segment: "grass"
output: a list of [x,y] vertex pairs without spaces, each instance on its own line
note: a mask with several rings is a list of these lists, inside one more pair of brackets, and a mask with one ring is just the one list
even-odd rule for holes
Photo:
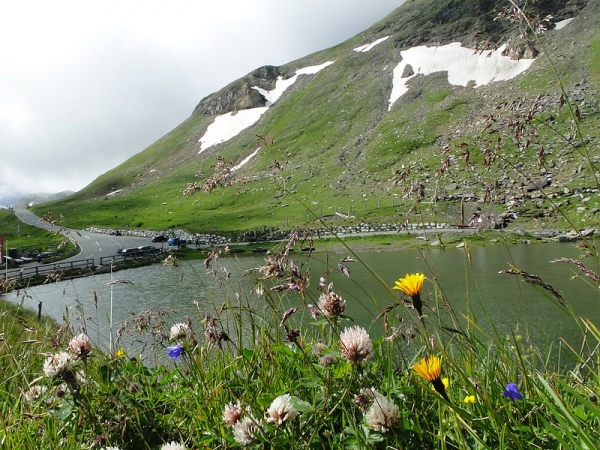
[[59,249],[68,253],[74,251],[74,246],[70,242],[65,248],[65,237],[61,234],[45,230],[38,227],[28,225],[21,222],[7,209],[0,209],[0,234],[4,238],[5,251],[14,248],[33,255],[43,251],[55,250]]
[[[580,447],[592,449],[599,438],[600,410],[596,399],[600,391],[600,331],[595,324],[574,315],[566,302],[561,307],[549,291],[546,301],[563,310],[565,321],[575,321],[586,337],[577,349],[564,348],[558,360],[548,350],[533,346],[527,333],[515,328],[509,336],[500,335],[484,313],[477,318],[471,309],[458,317],[444,296],[444,280],[433,277],[404,294],[394,290],[397,301],[386,307],[384,298],[378,300],[383,325],[381,334],[353,327],[351,315],[336,292],[349,290],[353,280],[327,287],[326,280],[319,294],[307,290],[310,274],[298,271],[284,243],[274,248],[254,277],[255,288],[246,292],[225,284],[213,311],[200,311],[185,322],[173,323],[166,311],[144,311],[122,326],[117,344],[110,350],[105,342],[90,346],[80,336],[90,312],[80,311],[61,326],[51,321],[37,322],[36,316],[10,304],[1,304],[0,329],[3,339],[0,351],[4,369],[0,392],[2,408],[0,438],[7,448],[99,448],[109,446],[121,448],[158,449],[172,441],[188,448],[387,448],[564,448],[575,439]],[[440,358],[440,372],[417,372],[413,367],[424,358]],[[435,307],[420,319],[412,307],[421,292]],[[141,339],[147,342],[143,355],[119,349]],[[207,258],[207,275],[218,277],[220,270],[217,260]],[[361,255],[351,251],[358,239],[343,240],[358,261]],[[312,304],[320,315],[311,320],[307,304]],[[391,287],[394,280],[383,281]]]

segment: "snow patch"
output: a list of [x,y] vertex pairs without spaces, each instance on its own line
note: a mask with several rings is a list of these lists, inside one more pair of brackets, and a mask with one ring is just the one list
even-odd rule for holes
[[268,108],[268,106],[263,107],[241,110],[234,113],[232,112],[217,116],[212,124],[208,127],[206,132],[200,140],[201,146],[199,153],[216,144],[227,141],[235,136],[240,132],[257,122],[262,115]]
[[[393,71],[393,86],[389,101],[388,111],[393,106],[394,102],[408,91],[407,82],[415,76],[421,74],[427,75],[435,72],[448,71],[448,83],[455,85],[467,86],[469,82],[474,81],[476,86],[486,85],[491,82],[507,80],[516,76],[529,68],[535,59],[526,59],[514,60],[509,57],[501,55],[505,45],[494,51],[480,53],[475,50],[462,47],[460,43],[454,43],[443,46],[435,47],[418,46],[401,52],[402,60]],[[411,66],[413,70],[413,75],[403,78],[402,76],[407,65]]]
[[377,45],[383,42],[389,38],[389,36],[385,36],[385,37],[378,39],[372,43],[361,46],[358,47],[353,49],[356,52],[367,52]]
[[251,158],[252,158],[257,154],[260,149],[260,147],[253,152],[245,158],[238,164],[231,169],[233,171],[235,171],[239,169],[243,166],[248,162],[249,162]]
[[315,74],[324,68],[334,63],[334,61],[328,61],[320,65],[306,67],[298,70],[295,75],[285,80],[281,77],[277,78],[275,90],[267,91],[257,87],[252,87],[261,93],[267,101],[266,106],[262,107],[232,112],[217,116],[212,124],[209,125],[206,132],[199,140],[201,147],[199,153],[214,145],[224,142],[236,136],[242,131],[256,123],[271,105],[281,97],[285,90],[295,83],[299,75],[308,75]]
[[569,18],[555,23],[555,30],[559,30],[563,28],[569,24],[573,19],[574,18]]

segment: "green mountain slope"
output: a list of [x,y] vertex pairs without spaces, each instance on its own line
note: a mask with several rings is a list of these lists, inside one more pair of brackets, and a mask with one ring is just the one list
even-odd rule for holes
[[[35,207],[38,213],[64,214],[67,226],[78,228],[92,226],[138,229],[182,228],[190,232],[216,232],[236,235],[247,230],[313,225],[315,216],[328,216],[341,223],[376,222],[402,223],[408,210],[418,207],[422,220],[455,223],[462,221],[461,206],[469,215],[479,209],[498,217],[503,213],[547,227],[564,227],[564,219],[553,212],[548,200],[529,188],[533,181],[543,185],[579,227],[598,224],[593,206],[599,201],[590,163],[598,153],[600,39],[598,35],[599,1],[541,1],[535,4],[538,19],[553,13],[553,22],[576,17],[565,29],[546,31],[536,42],[519,40],[519,23],[494,19],[505,5],[490,1],[454,1],[410,0],[374,26],[342,44],[279,67],[262,67],[202,100],[184,123],[143,151],[102,176],[71,197]],[[393,86],[393,69],[403,60],[400,52],[419,45],[437,46],[460,41],[463,46],[488,52],[512,38],[513,54],[529,55],[540,52],[532,67],[513,79],[474,88],[451,85],[445,71],[413,77],[408,91],[387,110]],[[264,106],[265,99],[254,86],[269,92],[275,88],[277,78],[288,79],[300,69],[329,62],[334,63],[314,74],[302,75],[267,109],[258,122],[227,141],[202,150],[200,141],[218,115]],[[206,193],[183,195],[190,182],[200,187],[215,173],[218,156],[235,166],[259,149],[254,157],[221,180],[233,185]],[[560,108],[560,91],[553,65],[574,107],[581,113],[580,126],[586,145],[573,141],[567,108]],[[532,143],[524,149],[525,133],[516,145],[509,118],[529,109],[539,95],[534,119],[520,130],[532,134]],[[482,149],[495,147],[500,136],[502,144],[494,165],[482,166],[487,158]],[[365,53],[353,49],[388,37]],[[494,121],[486,130],[486,116]]]

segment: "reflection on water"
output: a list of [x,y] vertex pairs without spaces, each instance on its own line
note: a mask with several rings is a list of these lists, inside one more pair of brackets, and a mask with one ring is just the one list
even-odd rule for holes
[[[544,296],[543,291],[521,281],[514,276],[498,273],[513,266],[523,271],[537,275],[563,294],[576,316],[589,318],[596,323],[600,323],[600,290],[585,280],[572,276],[579,273],[575,266],[562,263],[550,265],[549,261],[562,257],[578,258],[581,252],[569,244],[548,244],[482,247],[470,249],[471,261],[464,249],[443,249],[390,251],[359,253],[360,258],[383,280],[383,284],[360,262],[346,263],[351,272],[349,279],[338,272],[337,262],[347,254],[329,254],[324,251],[314,252],[310,261],[304,256],[291,254],[303,271],[310,267],[312,288],[306,303],[317,302],[318,294],[315,288],[321,276],[334,283],[334,290],[347,301],[346,314],[376,335],[383,330],[382,319],[374,320],[380,311],[398,300],[399,291],[389,290],[395,280],[408,273],[423,272],[427,277],[422,297],[428,308],[436,308],[436,299],[444,298],[459,318],[469,307],[474,312],[478,324],[489,333],[494,328],[501,337],[515,331],[530,336],[535,344],[543,348],[550,344],[556,345],[562,338],[577,345],[582,335],[572,319]],[[218,279],[207,274],[202,261],[193,261],[176,268],[157,265],[30,288],[24,298],[13,292],[7,296],[11,302],[23,301],[26,307],[37,309],[38,302],[42,302],[43,312],[61,321],[67,310],[77,320],[85,323],[92,338],[107,345],[109,337],[109,320],[112,302],[113,329],[117,330],[123,323],[142,311],[166,310],[164,319],[167,331],[172,323],[190,318],[198,324],[206,312],[216,316],[222,304],[228,300],[236,304],[241,299],[259,310],[266,304],[252,291],[257,274],[245,275],[247,269],[260,266],[263,261],[261,257],[243,257],[239,259],[221,258],[214,266]],[[301,308],[292,318],[297,322],[310,320],[309,308]],[[302,305],[301,297],[297,296],[282,303],[281,308]],[[395,321],[399,316],[409,321],[411,316],[402,308],[395,308],[392,314]],[[426,309],[429,323],[435,326],[431,309]],[[440,303],[439,307],[443,317],[450,308]],[[597,266],[589,265],[592,270],[600,273]]]

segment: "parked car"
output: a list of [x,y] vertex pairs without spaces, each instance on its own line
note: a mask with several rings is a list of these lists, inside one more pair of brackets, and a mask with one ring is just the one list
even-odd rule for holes
[[168,238],[166,236],[162,235],[157,235],[159,236],[155,236],[152,238],[152,242],[167,242],[168,240]]
[[142,252],[137,248],[126,248],[122,250],[121,254],[125,257],[133,257],[138,255]]
[[150,245],[146,245],[144,246],[139,246],[138,249],[141,253],[153,253],[160,252],[160,249],[154,246]]
[[168,239],[168,244],[171,246],[185,246],[187,242],[186,241],[186,240],[175,237]]
[[53,253],[49,252],[42,252],[37,255],[37,260],[38,262],[42,262],[53,257],[54,256]]

